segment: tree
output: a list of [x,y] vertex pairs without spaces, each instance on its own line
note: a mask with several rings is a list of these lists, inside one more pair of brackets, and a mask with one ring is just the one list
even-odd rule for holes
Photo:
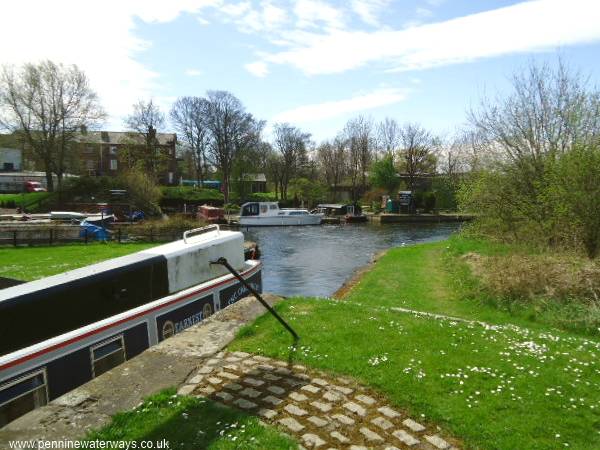
[[179,97],[171,108],[170,115],[171,120],[182,139],[190,149],[197,180],[200,186],[202,185],[207,168],[207,164],[206,151],[209,144],[209,131],[204,120],[208,105],[206,99],[199,97],[186,97]]
[[401,149],[400,164],[407,177],[407,186],[409,190],[414,190],[416,186],[416,181],[419,176],[425,174],[435,172],[437,144],[437,141],[430,132],[426,130],[417,124],[407,123],[400,129],[400,141]]
[[346,172],[346,147],[343,137],[339,136],[331,143],[327,141],[321,144],[317,149],[317,159],[326,184],[333,192],[333,196],[334,202],[336,197],[338,185],[341,183]]
[[322,185],[312,180],[305,178],[296,178],[291,183],[290,188],[298,198],[306,207],[310,209],[315,202],[323,198],[325,190],[324,190]]
[[394,162],[395,152],[398,148],[400,140],[400,128],[396,120],[387,117],[377,125],[377,140],[378,148],[382,153],[384,155],[392,156],[392,162]]
[[223,191],[225,204],[229,202],[232,169],[235,159],[239,152],[252,146],[256,146],[260,141],[260,134],[264,126],[264,122],[255,120],[252,115],[246,112],[241,102],[231,93],[224,91],[208,91],[206,98],[207,102],[206,107],[205,123],[210,135],[210,140],[208,150],[214,164],[221,172],[223,177]]
[[48,190],[54,190],[53,174],[56,175],[60,189],[68,158],[74,150],[78,135],[81,129],[95,126],[106,117],[99,103],[97,95],[90,87],[86,75],[76,66],[64,66],[48,60],[37,64],[26,64],[19,70],[5,65],[0,76],[0,126],[16,134],[42,163],[46,174]]
[[371,183],[376,187],[385,189],[388,194],[390,194],[397,189],[400,183],[400,179],[397,174],[396,170],[394,166],[392,156],[388,154],[382,159],[374,163],[373,164],[371,170]]
[[548,171],[547,193],[545,198],[548,208],[552,208],[556,212],[554,220],[558,222],[558,226],[580,239],[589,259],[596,258],[600,252],[600,143],[595,145],[577,145],[572,149],[562,155],[552,164]]
[[[147,102],[141,100],[133,105],[133,113],[125,118],[125,125],[132,131],[131,142],[127,150],[130,168],[141,162],[146,173],[157,179],[160,171],[169,157],[161,152],[157,135],[157,131],[163,128],[165,122],[165,118],[159,107],[151,99]],[[144,143],[144,147],[140,149],[137,137],[141,137]]]
[[357,181],[360,181],[360,195],[366,191],[367,174],[373,155],[373,124],[371,119],[367,119],[363,115],[356,118],[352,119],[347,122],[344,130],[350,149],[350,155],[352,171],[353,196],[353,200],[356,201],[358,196],[357,185]]
[[299,170],[307,160],[307,150],[310,140],[310,134],[303,132],[299,129],[284,122],[284,124],[274,124],[274,148],[279,151],[282,157],[281,178],[281,194],[283,199],[287,199],[287,194],[289,182],[297,175]]
[[[600,135],[600,91],[588,89],[586,80],[579,73],[571,71],[560,59],[555,70],[547,64],[539,65],[532,63],[526,69],[515,73],[512,78],[512,91],[509,95],[491,100],[484,97],[478,109],[470,112],[469,120],[473,127],[485,140],[489,152],[498,153],[506,171],[510,171],[518,192],[533,200],[545,189],[544,182],[547,164],[571,149],[575,145],[592,145]],[[545,208],[538,202],[534,201],[528,214],[541,224],[547,217]]]

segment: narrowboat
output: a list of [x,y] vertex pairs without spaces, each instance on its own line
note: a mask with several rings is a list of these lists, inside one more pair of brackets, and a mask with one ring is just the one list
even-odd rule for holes
[[280,209],[277,202],[249,202],[242,205],[240,212],[240,225],[245,226],[285,226],[316,225],[320,225],[324,214],[318,213],[311,213],[305,209]]
[[224,257],[252,288],[261,293],[261,262],[244,258],[244,235],[239,232],[220,230],[217,224],[202,228],[186,232],[181,240],[42,279],[17,285],[0,290],[0,328],[2,335],[0,342],[0,427],[31,410],[47,403],[141,353],[145,350],[248,295],[248,289],[224,267],[210,263]]

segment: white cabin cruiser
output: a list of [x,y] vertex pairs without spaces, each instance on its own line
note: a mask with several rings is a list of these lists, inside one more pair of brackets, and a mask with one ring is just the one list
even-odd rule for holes
[[277,202],[249,202],[242,205],[240,213],[240,225],[245,226],[281,226],[320,225],[324,214],[316,214],[310,213],[305,209],[280,209]]

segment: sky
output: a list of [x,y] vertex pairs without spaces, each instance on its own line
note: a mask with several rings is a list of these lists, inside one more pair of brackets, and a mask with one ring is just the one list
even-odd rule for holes
[[49,59],[67,64],[76,64],[85,71],[109,116],[103,129],[123,130],[123,119],[139,99],[153,99],[166,114],[177,97],[186,95],[203,96],[207,90],[228,90],[240,99],[250,113],[267,121],[266,139],[273,123],[288,122],[312,134],[315,143],[335,136],[349,119],[361,114],[378,121],[390,116],[400,123],[416,122],[438,134],[447,136],[465,123],[467,110],[477,106],[483,96],[501,96],[510,90],[510,76],[533,62],[556,64],[558,57],[590,78],[590,82],[600,86],[600,0],[543,0],[523,1],[497,0],[180,0],[39,0],[4,0],[0,5],[0,64],[19,64]]

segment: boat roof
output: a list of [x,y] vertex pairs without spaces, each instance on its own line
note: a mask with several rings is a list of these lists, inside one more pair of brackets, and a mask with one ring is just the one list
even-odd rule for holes
[[332,208],[339,209],[344,207],[348,205],[345,204],[320,204],[316,206],[319,208]]
[[242,232],[222,230],[189,237],[187,243],[180,240],[143,250],[138,252],[104,261],[65,272],[0,290],[0,303],[25,294],[59,285],[93,275],[99,275],[122,267],[144,262],[155,259],[161,256],[168,259],[188,251],[218,244],[231,239],[239,238],[243,241],[243,236]]

